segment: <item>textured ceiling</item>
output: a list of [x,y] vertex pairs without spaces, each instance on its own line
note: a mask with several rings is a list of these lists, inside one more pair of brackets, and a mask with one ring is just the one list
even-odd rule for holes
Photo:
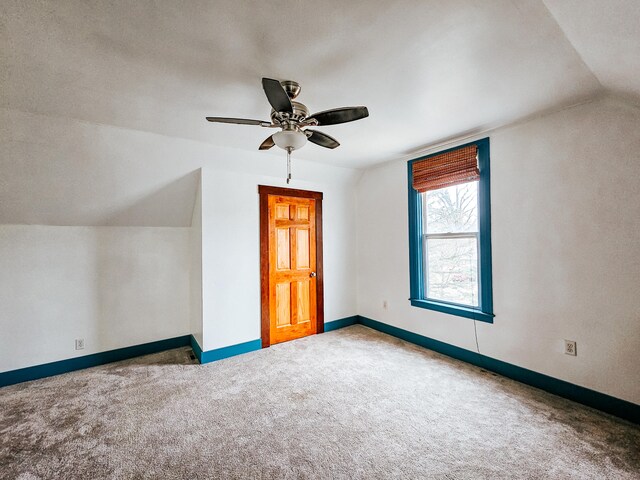
[[605,88],[615,94],[640,104],[640,0],[545,0],[546,5],[555,18],[574,47]]
[[310,144],[294,156],[313,162],[298,163],[299,172],[311,168],[311,179],[323,175],[321,163],[360,168],[408,155],[447,139],[472,134],[591,98],[607,90],[640,105],[640,0],[502,0],[328,1],[68,0],[0,0],[0,222],[64,225],[119,225],[186,226],[190,221],[199,167],[213,165],[265,174],[283,163],[283,151],[257,152],[258,145],[273,131],[257,127],[211,124],[203,119],[208,115],[267,119],[270,109],[259,82],[262,76],[297,80],[303,87],[299,98],[312,112],[340,106],[368,105],[371,117],[352,123],[323,128],[343,144],[333,151]]
[[[266,1],[64,1],[31,2],[6,0],[2,2],[2,106],[28,112],[70,118],[210,142],[218,145],[254,151],[270,131],[256,127],[206,124],[205,115],[268,118],[269,108],[260,86],[261,76],[296,80],[302,84],[301,101],[314,111],[346,105],[368,105],[372,116],[358,123],[326,127],[325,131],[340,140],[343,146],[332,152],[311,144],[298,154],[306,159],[346,166],[361,167],[387,160],[449,137],[488,128],[594,95],[602,86],[568,40],[560,26],[541,1],[476,0],[424,1]],[[567,7],[560,1],[558,11],[573,11],[600,19],[596,8]]]

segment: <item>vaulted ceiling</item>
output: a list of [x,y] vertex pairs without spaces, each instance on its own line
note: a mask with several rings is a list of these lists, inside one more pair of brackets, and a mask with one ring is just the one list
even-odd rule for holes
[[[259,82],[262,76],[296,80],[303,86],[299,99],[313,111],[348,105],[367,105],[371,116],[361,121],[323,128],[343,144],[333,151],[310,144],[295,154],[298,158],[340,166],[360,168],[407,155],[450,138],[477,133],[547,111],[578,103],[607,91],[640,105],[640,2],[636,0],[395,0],[327,1],[81,0],[2,0],[0,10],[0,223],[32,223],[84,225],[188,225],[195,184],[193,170],[214,161],[230,160],[243,150],[259,161],[282,161],[282,151],[257,152],[258,145],[273,131],[257,127],[206,123],[205,115],[268,119],[270,109]],[[187,143],[176,143],[173,138],[187,139]]]
[[545,4],[577,52],[606,90],[628,99],[637,104],[640,103],[640,0],[545,0]]
[[326,127],[326,132],[338,138],[343,145],[333,152],[311,145],[299,154],[309,160],[359,168],[395,157],[443,139],[500,125],[555,107],[576,103],[605,89],[640,97],[640,2],[584,0],[510,1],[439,0],[399,1],[254,1],[46,1],[32,2],[2,1],[1,107],[187,138],[253,151],[270,132],[262,128],[206,124],[205,115],[235,116],[268,119],[269,108],[260,86],[261,76],[296,80],[303,86],[299,99],[313,111],[344,105],[368,105],[372,116],[354,124]]

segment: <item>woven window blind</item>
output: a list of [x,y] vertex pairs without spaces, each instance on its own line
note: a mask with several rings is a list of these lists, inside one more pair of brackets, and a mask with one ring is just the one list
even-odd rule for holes
[[477,147],[475,144],[464,147],[414,162],[412,171],[413,175],[412,184],[414,189],[421,193],[429,190],[433,190],[447,187],[480,179],[479,170],[477,164]]

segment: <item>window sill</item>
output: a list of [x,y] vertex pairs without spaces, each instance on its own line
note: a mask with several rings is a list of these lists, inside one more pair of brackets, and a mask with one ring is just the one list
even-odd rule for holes
[[436,302],[428,300],[410,299],[411,305],[415,307],[423,308],[449,314],[472,319],[489,323],[493,323],[494,314],[481,311],[461,306]]

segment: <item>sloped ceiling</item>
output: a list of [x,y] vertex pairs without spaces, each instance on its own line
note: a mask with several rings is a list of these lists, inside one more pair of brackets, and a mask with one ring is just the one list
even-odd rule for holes
[[584,61],[605,88],[615,94],[640,104],[640,0],[545,0],[546,5],[564,32]]
[[[210,124],[203,117],[210,115],[267,119],[270,109],[260,86],[261,76],[296,80],[303,86],[299,99],[313,111],[347,105],[368,105],[371,116],[361,121],[323,129],[343,144],[333,151],[310,144],[295,154],[299,158],[339,166],[360,168],[406,155],[449,138],[478,132],[588,99],[606,90],[640,99],[639,4],[636,0],[608,2],[593,0],[451,0],[271,1],[80,0],[0,1],[0,172],[0,223],[38,223],[92,225],[188,225],[196,181],[192,173],[218,156],[235,157],[240,154],[281,163],[282,151],[257,152],[257,147],[272,131],[258,127]],[[185,144],[171,143],[174,138],[187,139]]]
[[151,1],[3,1],[2,106],[27,112],[66,117],[204,141],[254,151],[270,131],[256,127],[214,125],[204,122],[205,115],[236,116],[267,119],[270,110],[259,83],[262,76],[297,80],[303,87],[299,99],[313,111],[346,105],[368,105],[372,116],[358,123],[327,127],[326,132],[340,139],[342,146],[333,152],[311,145],[299,154],[310,160],[362,168],[445,138],[509,122],[536,112],[589,97],[601,87],[541,1],[476,0],[354,1]]

